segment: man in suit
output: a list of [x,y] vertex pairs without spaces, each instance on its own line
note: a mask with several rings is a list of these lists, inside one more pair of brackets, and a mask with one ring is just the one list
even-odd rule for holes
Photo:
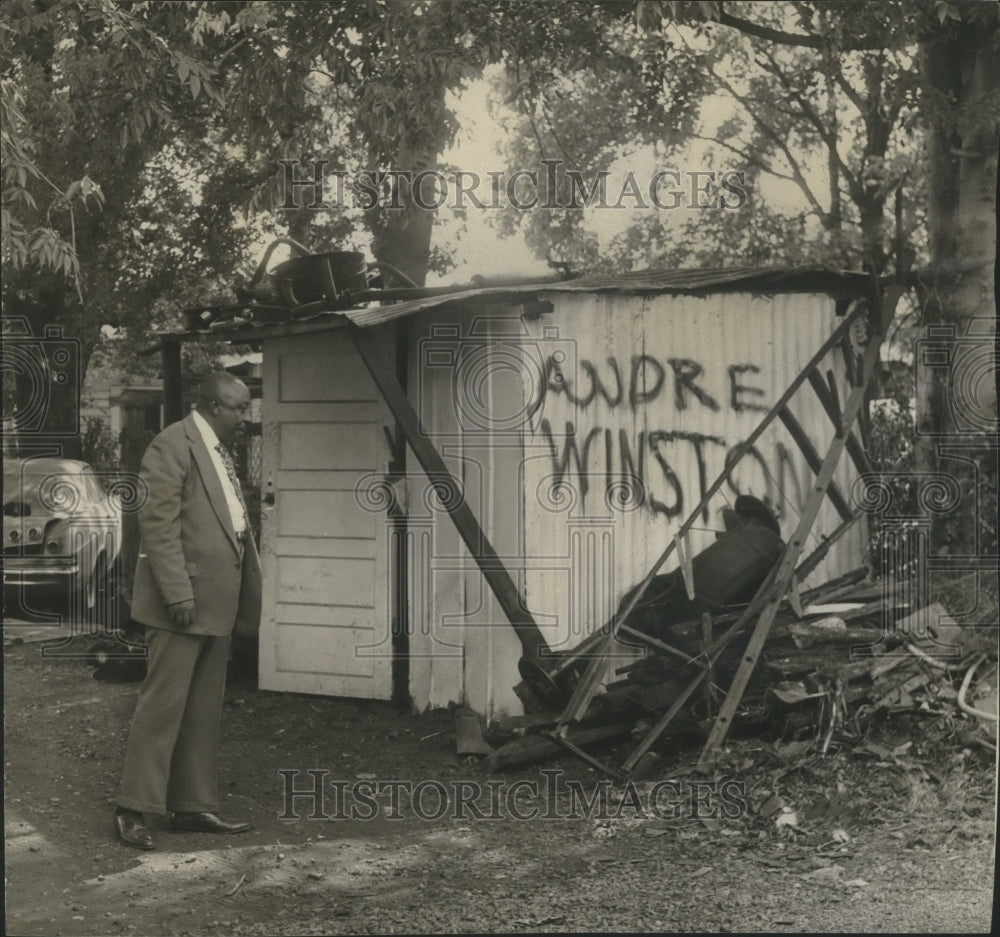
[[252,634],[260,624],[261,566],[228,448],[242,432],[251,397],[245,385],[227,372],[212,372],[201,383],[196,409],[182,420],[167,427],[152,441],[143,459],[139,476],[148,484],[148,499],[138,512],[141,543],[133,590],[132,617],[145,626],[149,670],[140,692],[130,733],[113,826],[121,843],[139,849],[155,848],[143,814],[168,815],[171,831],[236,833],[251,829],[250,823],[230,823],[218,818],[217,758],[227,662],[233,629]]

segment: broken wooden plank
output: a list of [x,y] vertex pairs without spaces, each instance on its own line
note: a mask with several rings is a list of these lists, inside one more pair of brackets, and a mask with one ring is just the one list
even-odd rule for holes
[[679,532],[675,535],[674,542],[683,581],[688,599],[692,601],[695,599],[695,587],[688,531],[682,534]]
[[556,730],[561,735],[565,736],[566,728],[570,722],[579,721],[588,708],[596,693],[608,664],[607,653],[614,639],[612,635],[607,635],[595,650],[595,656],[578,682],[571,698],[560,718]]
[[506,735],[517,735],[531,729],[552,725],[558,720],[558,712],[543,711],[498,719],[490,725],[488,733],[489,738],[502,737]]
[[789,636],[798,648],[808,648],[816,646],[885,646],[888,639],[894,638],[898,644],[898,638],[878,628],[847,627],[842,613],[837,619],[840,623],[841,628],[833,628],[822,624],[830,619],[822,619],[816,622],[801,621],[778,625],[772,629],[771,640],[777,641]]
[[865,677],[869,677],[878,661],[875,657],[852,661],[844,655],[839,656],[809,651],[796,651],[777,657],[767,657],[764,661],[765,667],[780,674],[785,677],[795,675],[815,673],[828,678],[833,672],[842,675],[846,683]]
[[[489,772],[512,765],[535,761],[558,754],[563,748],[550,738],[539,735],[531,735],[511,742],[501,747],[484,760]],[[634,724],[632,718],[605,725],[588,728],[577,728],[568,733],[567,737],[572,744],[578,747],[604,741],[629,734]]]

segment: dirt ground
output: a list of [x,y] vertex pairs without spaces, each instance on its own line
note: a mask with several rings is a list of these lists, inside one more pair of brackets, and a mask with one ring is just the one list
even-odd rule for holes
[[[734,741],[713,777],[693,772],[698,748],[665,753],[651,779],[630,788],[611,787],[592,810],[581,801],[601,791],[600,774],[572,756],[488,777],[479,758],[456,756],[453,713],[439,711],[416,716],[389,704],[262,692],[246,677],[229,682],[220,777],[224,817],[253,821],[254,831],[235,837],[172,833],[153,823],[158,849],[143,854],[115,842],[111,818],[128,727],[139,684],[98,681],[88,661],[66,654],[80,645],[38,640],[37,633],[4,627],[6,932],[15,935],[260,935],[493,932],[989,932],[992,926],[995,850],[995,755],[972,742],[962,716],[924,713],[891,718],[820,756],[757,738]],[[288,780],[299,791],[322,779],[323,805],[306,796],[284,803]],[[630,749],[628,741],[600,755],[619,765]],[[338,791],[354,786],[353,797],[342,803]]]

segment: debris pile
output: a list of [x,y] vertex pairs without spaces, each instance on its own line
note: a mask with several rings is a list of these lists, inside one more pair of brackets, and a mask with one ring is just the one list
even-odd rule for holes
[[[915,609],[909,582],[874,582],[861,569],[782,602],[734,714],[734,730],[766,734],[808,746],[821,753],[846,738],[860,739],[871,716],[903,712],[954,716],[966,721],[969,740],[994,749],[997,723],[997,631],[991,619],[981,627],[956,621],[940,603]],[[487,738],[496,748],[486,760],[490,769],[539,760],[569,749],[614,778],[639,777],[653,758],[651,750],[681,739],[705,739],[716,722],[726,693],[746,656],[746,636],[729,638],[720,651],[712,653],[740,615],[732,612],[673,624],[628,645],[623,634],[595,649],[590,662],[605,663],[603,677],[579,714],[544,707],[522,684],[521,695],[537,711],[492,725]],[[629,737],[640,742],[620,770],[590,755],[596,743]],[[560,672],[582,682],[585,678],[579,659]],[[641,644],[642,655],[626,663],[624,655],[637,652]]]

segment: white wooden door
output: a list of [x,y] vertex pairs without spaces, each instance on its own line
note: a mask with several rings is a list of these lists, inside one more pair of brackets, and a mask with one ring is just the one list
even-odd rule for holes
[[262,519],[263,608],[260,641],[260,687],[270,690],[382,699],[391,697],[391,637],[387,547],[388,531],[385,511],[358,493],[385,472],[390,454],[383,427],[391,424],[385,404],[346,334],[333,332],[274,339],[265,342],[262,409],[263,428]]

